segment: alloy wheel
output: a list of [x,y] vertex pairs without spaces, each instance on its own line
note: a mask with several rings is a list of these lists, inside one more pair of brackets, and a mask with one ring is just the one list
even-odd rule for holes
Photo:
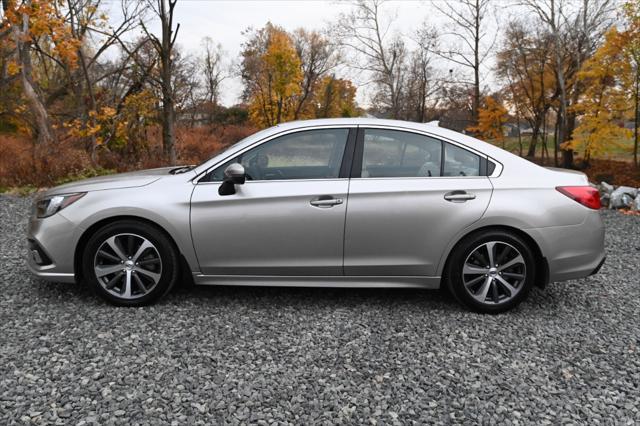
[[124,233],[109,237],[102,243],[96,253],[94,260],[94,271],[99,284],[109,293],[119,298],[130,300],[140,298],[151,292],[161,279],[162,273],[162,261],[157,248],[147,239],[139,235],[130,233]]
[[467,257],[463,266],[462,276],[465,290],[476,300],[484,304],[497,304],[506,302],[514,298],[523,287],[526,279],[526,264],[523,256],[513,245],[500,241],[489,241],[475,248]]

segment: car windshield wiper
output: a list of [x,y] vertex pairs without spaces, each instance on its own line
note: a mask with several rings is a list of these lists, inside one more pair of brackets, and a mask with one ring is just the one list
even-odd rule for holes
[[170,170],[169,173],[172,174],[181,174],[186,172],[189,171],[195,167],[196,166],[190,165],[188,166],[181,166]]

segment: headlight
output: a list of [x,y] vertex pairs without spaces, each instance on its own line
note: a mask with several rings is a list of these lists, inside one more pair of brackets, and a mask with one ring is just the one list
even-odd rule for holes
[[53,215],[83,197],[87,193],[75,193],[71,194],[57,195],[46,197],[36,201],[36,216],[39,218],[45,218]]

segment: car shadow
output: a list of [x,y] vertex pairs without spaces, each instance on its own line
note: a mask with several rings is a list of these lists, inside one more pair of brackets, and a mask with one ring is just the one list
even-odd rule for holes
[[[344,288],[292,287],[232,286],[197,286],[186,282],[179,284],[167,295],[155,305],[160,309],[164,306],[198,306],[210,308],[233,305],[249,309],[262,309],[266,307],[323,308],[351,308],[365,305],[378,308],[401,307],[406,310],[434,311],[451,313],[470,312],[463,307],[445,290],[390,288]],[[57,300],[81,305],[108,306],[108,304],[95,296],[89,288],[81,283],[55,283],[29,278],[33,290],[32,295],[37,299],[52,301]],[[561,295],[548,288],[544,290],[533,288],[527,301],[515,310],[538,311],[549,311],[565,304],[566,293]]]
[[[422,289],[362,288],[277,287],[247,286],[200,286],[184,282],[177,285],[171,292],[158,302],[159,306],[185,303],[190,304],[212,304],[217,305],[244,302],[259,305],[291,305],[352,306],[362,304],[382,305],[413,304],[428,309],[429,307],[452,310],[461,309],[449,293],[443,290]],[[107,303],[100,301],[84,283],[56,283],[30,278],[29,283],[33,290],[32,295],[39,299],[62,300],[77,303],[102,304]]]

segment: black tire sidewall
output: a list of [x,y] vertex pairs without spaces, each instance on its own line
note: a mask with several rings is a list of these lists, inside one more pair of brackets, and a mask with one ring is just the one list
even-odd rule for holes
[[[99,296],[110,303],[120,306],[140,306],[147,305],[156,301],[170,291],[177,279],[179,272],[179,261],[177,252],[171,240],[159,229],[154,226],[141,222],[130,220],[123,220],[106,225],[94,233],[89,239],[85,247],[82,259],[83,276],[88,286]],[[142,297],[131,300],[119,298],[110,293],[102,287],[95,275],[94,266],[94,261],[96,253],[105,240],[114,235],[123,233],[130,233],[139,235],[149,240],[157,249],[162,262],[162,274],[159,282],[149,293]]]
[[[447,266],[447,285],[450,291],[458,301],[476,312],[487,313],[500,313],[510,310],[522,302],[527,296],[535,281],[536,267],[535,256],[528,244],[521,237],[506,231],[484,231],[467,237],[455,247]],[[497,241],[509,244],[516,248],[524,258],[527,273],[523,287],[513,299],[496,305],[482,303],[473,298],[464,287],[462,276],[462,268],[469,254],[479,246],[489,241]]]

